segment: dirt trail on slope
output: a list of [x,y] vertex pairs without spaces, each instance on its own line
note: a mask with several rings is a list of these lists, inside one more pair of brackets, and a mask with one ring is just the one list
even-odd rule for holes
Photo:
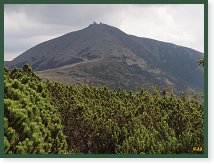
[[73,64],[62,66],[64,67],[59,67],[59,69],[64,68],[69,68],[73,67],[77,65],[81,65],[81,64],[93,62],[101,60],[103,58],[99,58],[99,59],[88,60],[84,60],[84,61]]
[[72,64],[67,65],[60,67],[49,69],[41,71],[38,71],[36,72],[40,73],[53,70],[60,69],[69,68],[79,65],[87,63],[94,62],[101,60],[102,60],[102,56],[101,58],[90,60],[84,59],[84,61]]

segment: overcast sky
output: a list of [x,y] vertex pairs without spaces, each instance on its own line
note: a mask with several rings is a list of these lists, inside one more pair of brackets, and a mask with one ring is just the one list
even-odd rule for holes
[[4,60],[11,60],[28,49],[40,43],[67,33],[85,28],[94,21],[103,23],[114,26],[129,34],[135,35],[141,37],[146,37],[173,43],[192,48],[201,52],[204,52],[204,10],[203,5],[190,4],[180,5],[147,5],[143,4],[139,5],[108,5],[104,4],[98,5],[90,4],[92,5],[73,5],[75,4],[67,5],[49,5],[45,4],[39,5],[26,5],[21,4],[17,5],[4,5]]

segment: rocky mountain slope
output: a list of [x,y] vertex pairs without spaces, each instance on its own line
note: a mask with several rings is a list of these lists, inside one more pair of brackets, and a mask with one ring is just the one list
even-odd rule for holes
[[123,89],[134,90],[138,89],[143,85],[149,84],[151,86],[157,85],[162,88],[172,84],[177,91],[181,91],[190,88],[202,91],[204,83],[203,78],[204,72],[203,67],[197,65],[197,60],[203,58],[203,54],[192,49],[168,43],[146,38],[142,38],[126,34],[122,31],[114,27],[104,24],[90,24],[87,28],[74,32],[69,33],[62,36],[42,43],[28,50],[16,58],[7,65],[10,67],[20,67],[27,62],[37,73],[41,77],[45,79],[54,80],[66,83],[88,83],[94,85],[105,85],[113,89],[119,87]]

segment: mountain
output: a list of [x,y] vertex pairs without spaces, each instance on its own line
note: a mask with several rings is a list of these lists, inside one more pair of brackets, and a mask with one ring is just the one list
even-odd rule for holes
[[94,23],[84,29],[66,34],[57,38],[44,42],[28,50],[7,64],[10,67],[20,67],[27,62],[37,73],[41,77],[45,79],[54,80],[66,83],[88,83],[94,85],[105,85],[113,89],[119,87],[123,89],[133,90],[137,90],[143,85],[149,84],[151,86],[158,85],[161,89],[169,85],[173,85],[176,91],[181,91],[187,88],[195,89],[199,91],[203,91],[204,83],[203,78],[204,72],[203,67],[197,65],[197,61],[204,57],[203,53],[201,53],[192,49],[176,45],[147,38],[143,38],[129,35],[114,27],[104,24],[98,24]]
[[10,61],[4,61],[4,65],[7,66],[9,65]]

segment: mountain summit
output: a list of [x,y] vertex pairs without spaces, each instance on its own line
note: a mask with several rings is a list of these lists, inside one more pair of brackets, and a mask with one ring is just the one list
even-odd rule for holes
[[28,50],[7,64],[10,67],[20,67],[27,62],[35,71],[38,71],[38,75],[46,79],[59,81],[65,83],[80,83],[84,82],[94,85],[105,85],[111,88],[119,88],[133,90],[139,89],[141,86],[149,83],[151,86],[158,85],[161,89],[169,85],[173,85],[177,91],[181,91],[187,88],[197,89],[195,90],[203,91],[204,82],[203,77],[204,71],[202,67],[198,66],[197,61],[203,57],[203,54],[192,49],[172,44],[151,39],[138,37],[127,34],[117,28],[104,24],[98,24],[94,23],[84,29],[66,34],[57,38],[44,42]]

